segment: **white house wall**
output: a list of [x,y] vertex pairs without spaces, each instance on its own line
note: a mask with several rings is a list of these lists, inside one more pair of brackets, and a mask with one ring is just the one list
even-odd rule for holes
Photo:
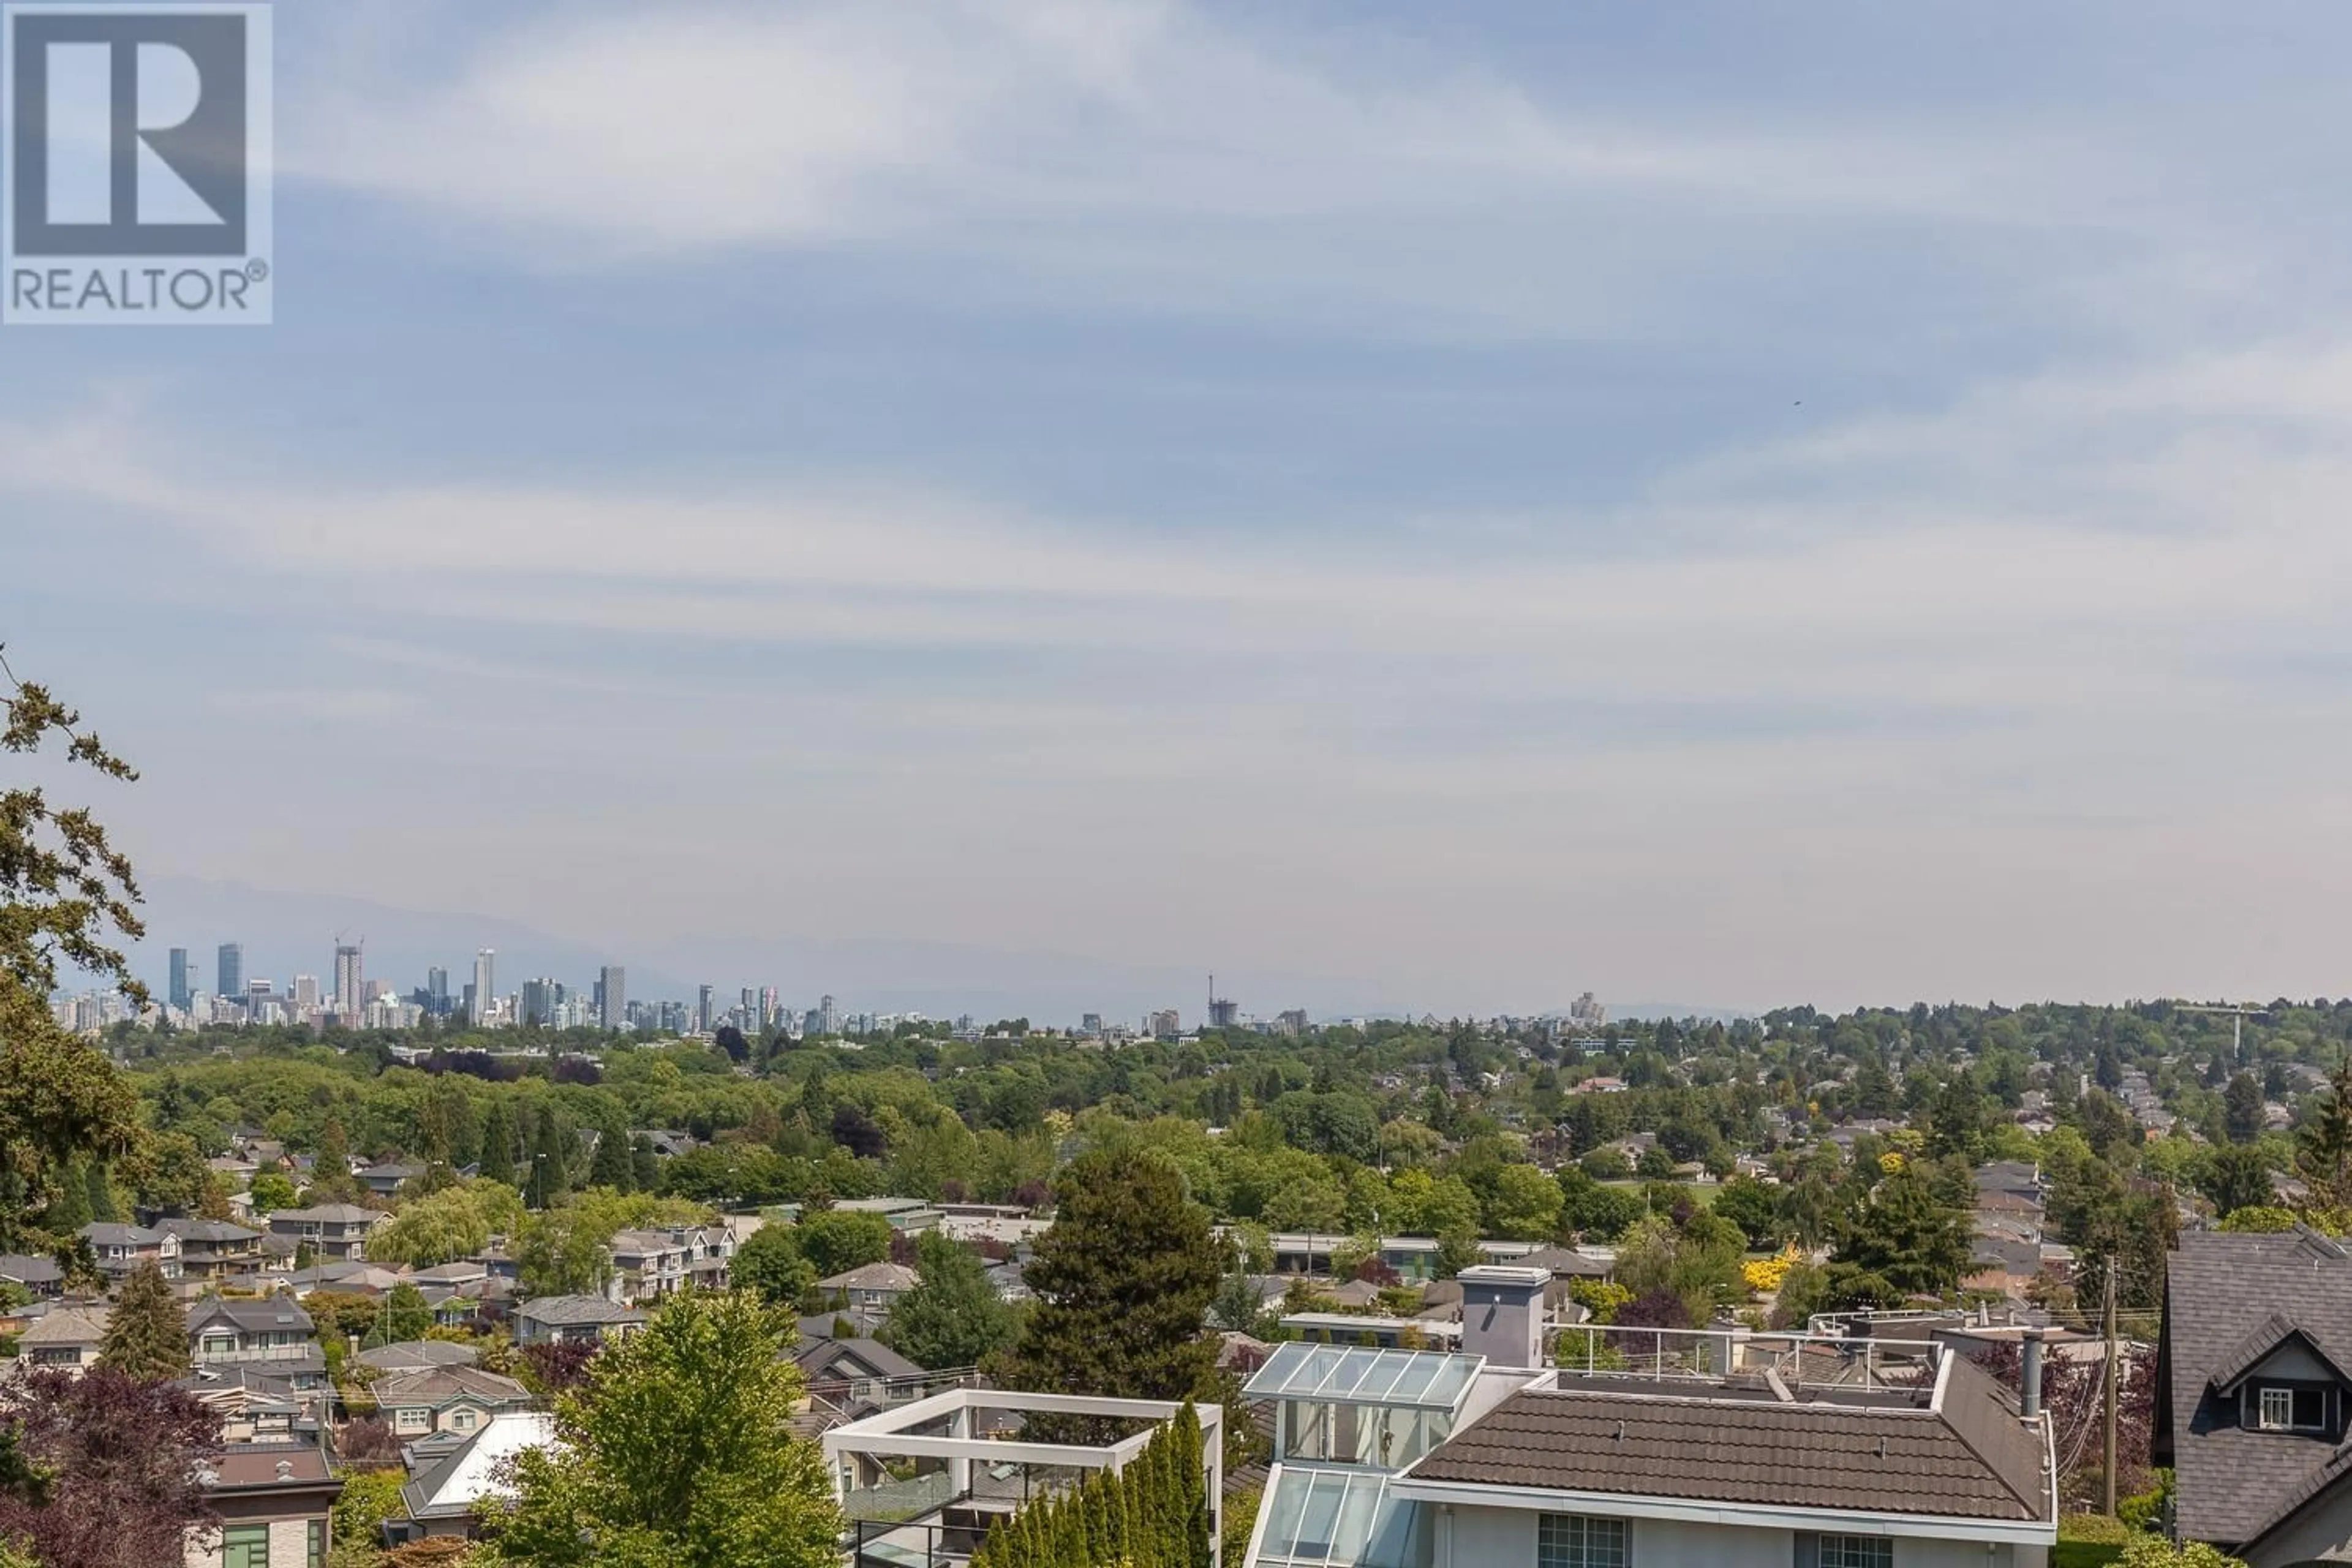
[[[1790,1531],[1665,1521],[1631,1521],[1631,1568],[1792,1568],[1795,1541]],[[1436,1521],[1433,1568],[1534,1568],[1538,1514],[1526,1510],[1457,1506]],[[2047,1568],[2044,1547],[1932,1539],[1905,1539],[1895,1542],[1895,1568]]]
[[2303,1510],[2304,1515],[2260,1543],[2258,1547],[2238,1552],[2252,1568],[2279,1568],[2308,1563],[2352,1563],[2352,1491],[2340,1483]]

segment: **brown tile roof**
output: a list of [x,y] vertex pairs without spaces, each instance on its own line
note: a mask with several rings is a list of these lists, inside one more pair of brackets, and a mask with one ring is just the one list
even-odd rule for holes
[[468,1397],[488,1405],[524,1404],[530,1396],[527,1387],[514,1379],[470,1366],[454,1365],[392,1374],[377,1379],[369,1391],[380,1405],[437,1405]]
[[1589,1384],[1519,1392],[1438,1447],[1408,1473],[1414,1479],[1767,1506],[1821,1508],[2013,1521],[2051,1521],[2040,1434],[2024,1426],[1992,1379],[1956,1356],[1942,1410],[1885,1402],[1867,1405],[1662,1394]]
[[[331,1486],[336,1484],[323,1455],[316,1448],[306,1445],[229,1445],[208,1467],[216,1479],[213,1484],[225,1489],[289,1486]],[[288,1468],[282,1475],[278,1468],[282,1464]]]

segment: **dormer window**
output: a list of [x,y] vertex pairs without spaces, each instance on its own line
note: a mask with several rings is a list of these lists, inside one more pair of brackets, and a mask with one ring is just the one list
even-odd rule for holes
[[2252,1425],[2264,1431],[2318,1433],[2326,1430],[2327,1423],[2327,1394],[2324,1389],[2279,1385],[2263,1385],[2252,1391]]

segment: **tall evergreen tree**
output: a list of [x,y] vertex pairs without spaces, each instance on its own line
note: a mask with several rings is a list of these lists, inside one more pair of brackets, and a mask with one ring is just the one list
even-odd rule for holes
[[[1038,1297],[1023,1337],[1003,1360],[1010,1386],[1037,1391],[1169,1400],[1189,1399],[1208,1386],[1215,1367],[1216,1342],[1202,1335],[1206,1311],[1220,1278],[1223,1252],[1213,1235],[1207,1212],[1191,1199],[1177,1167],[1153,1151],[1101,1148],[1078,1156],[1056,1180],[1057,1217],[1038,1241],[1024,1276]],[[1071,1424],[1095,1435],[1100,1423]]]
[[620,1105],[609,1097],[600,1100],[596,1145],[589,1172],[587,1184],[625,1193],[635,1189],[635,1167],[630,1153],[628,1137]]
[[159,1382],[184,1374],[191,1364],[185,1317],[158,1265],[151,1261],[142,1266],[123,1285],[108,1322],[98,1364],[141,1383]]
[[315,1155],[310,1188],[312,1203],[350,1200],[357,1193],[350,1168],[350,1146],[340,1117],[331,1114],[322,1128]]
[[2352,1208],[2352,1047],[2347,1047],[2345,1058],[2332,1077],[2329,1092],[2308,1117],[2300,1131],[2295,1160],[2297,1171],[2309,1187],[2315,1206],[2340,1209]]
[[525,1187],[527,1204],[533,1208],[545,1209],[570,1190],[569,1163],[567,1157],[568,1136],[553,1106],[541,1106],[538,1111],[531,1145],[531,1166]]
[[42,1223],[47,1229],[59,1237],[68,1237],[94,1221],[89,1200],[89,1161],[77,1161],[59,1171],[58,1191],[43,1212]]
[[2264,1130],[2266,1108],[2261,1084],[2252,1072],[2241,1071],[2231,1079],[2224,1092],[2224,1120],[2227,1137],[2232,1143],[2248,1144],[2256,1141]]
[[500,1182],[510,1186],[517,1185],[515,1161],[516,1126],[505,1099],[494,1099],[482,1120],[478,1152],[478,1173],[481,1177]]
[[86,1162],[84,1166],[90,1216],[93,1221],[112,1223],[121,1221],[124,1217],[116,1198],[106,1163],[94,1158]]

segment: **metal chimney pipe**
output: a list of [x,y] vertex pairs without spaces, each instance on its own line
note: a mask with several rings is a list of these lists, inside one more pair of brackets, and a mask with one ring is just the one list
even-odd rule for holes
[[2027,1419],[2036,1418],[2041,1414],[2042,1389],[2043,1337],[2040,1328],[2028,1328],[2022,1335],[2021,1394],[2020,1401],[2021,1415]]

